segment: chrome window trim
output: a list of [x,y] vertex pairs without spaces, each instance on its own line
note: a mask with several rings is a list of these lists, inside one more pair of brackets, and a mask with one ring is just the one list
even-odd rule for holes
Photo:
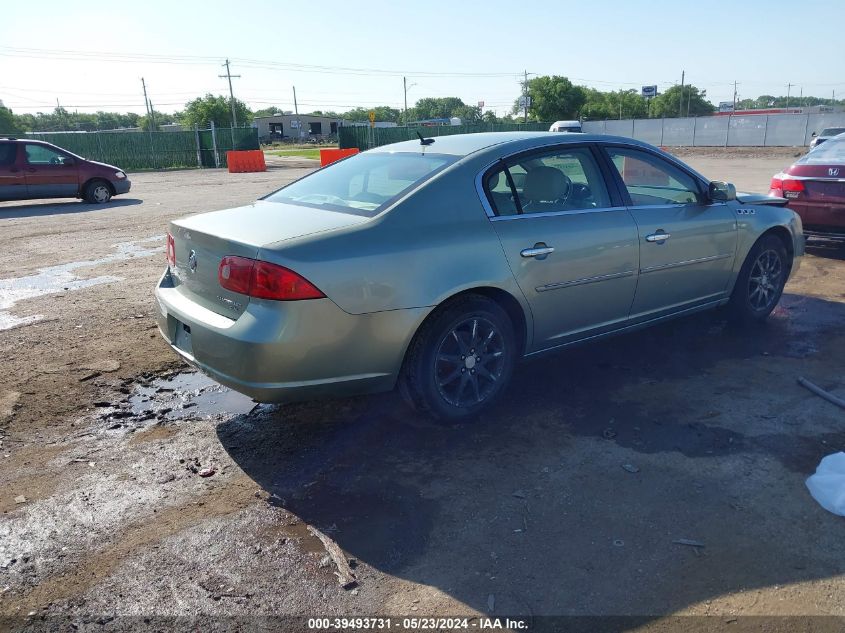
[[537,287],[534,289],[538,292],[544,292],[557,289],[581,285],[616,279],[633,276],[636,271],[630,270],[621,272],[579,279],[563,282],[559,282]]
[[540,213],[525,213],[521,215],[495,216],[490,218],[490,222],[508,221],[534,218],[553,217],[575,215],[616,211],[626,211],[627,207],[603,207],[601,208],[577,209],[572,210],[544,212]]
[[640,269],[640,274],[645,274],[673,268],[703,263],[730,258],[734,256],[733,252],[726,254],[722,254],[689,260],[658,265]]

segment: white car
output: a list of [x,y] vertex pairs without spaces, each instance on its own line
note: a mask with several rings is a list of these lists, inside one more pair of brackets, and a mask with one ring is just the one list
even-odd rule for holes
[[557,121],[552,124],[549,129],[550,132],[571,132],[582,133],[582,127],[580,121],[576,120],[560,120],[562,121]]

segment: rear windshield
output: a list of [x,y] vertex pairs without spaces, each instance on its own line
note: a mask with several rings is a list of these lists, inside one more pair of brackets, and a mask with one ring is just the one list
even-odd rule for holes
[[413,153],[363,153],[338,162],[305,177],[267,196],[265,200],[355,213],[360,215],[373,216],[408,191],[454,162],[459,157],[448,155]]
[[807,154],[798,160],[795,164],[845,164],[845,139],[840,139],[836,138],[819,145]]

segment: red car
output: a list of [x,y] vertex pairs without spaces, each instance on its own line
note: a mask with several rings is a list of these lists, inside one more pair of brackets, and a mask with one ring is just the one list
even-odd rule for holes
[[812,237],[820,237],[845,240],[845,134],[840,134],[813,149],[783,172],[774,176],[771,182],[769,195],[789,199],[788,207],[801,216],[805,235]]
[[90,203],[102,204],[109,201],[113,195],[128,193],[131,184],[125,173],[117,167],[85,159],[47,142],[21,139],[0,138],[0,201],[9,200],[56,198],[81,198]]

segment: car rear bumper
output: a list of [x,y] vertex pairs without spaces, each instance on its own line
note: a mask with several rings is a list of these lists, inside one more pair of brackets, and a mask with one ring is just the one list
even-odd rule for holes
[[[352,315],[343,311],[329,299],[283,302],[252,299],[243,313],[235,319],[220,315],[192,301],[180,292],[166,271],[156,288],[157,322],[161,334],[180,356],[215,380],[260,402],[287,402],[388,391],[394,387],[408,342],[429,309],[421,308]],[[186,325],[191,335],[186,336]]]

